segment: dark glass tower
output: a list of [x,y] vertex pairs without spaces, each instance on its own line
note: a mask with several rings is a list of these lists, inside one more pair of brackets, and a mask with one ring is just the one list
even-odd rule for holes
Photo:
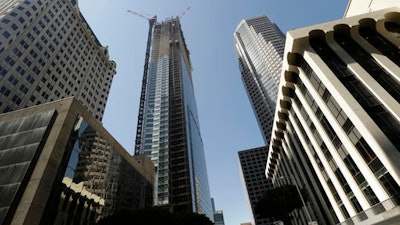
[[149,20],[150,25],[144,70],[142,91],[140,103],[135,150],[135,154],[145,154],[151,158],[156,168],[156,175],[154,199],[155,205],[170,207],[173,211],[182,212],[196,212],[212,218],[212,208],[203,145],[201,137],[193,84],[189,54],[183,35],[179,18],[170,18],[158,23],[155,17]]

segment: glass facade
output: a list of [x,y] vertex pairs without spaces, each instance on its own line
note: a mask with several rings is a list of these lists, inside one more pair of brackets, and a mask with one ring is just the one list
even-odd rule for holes
[[[1,224],[15,223],[15,218],[20,219],[24,214],[19,211],[28,207],[27,219],[32,220],[30,224],[52,225],[93,224],[102,218],[121,210],[132,210],[153,206],[153,166],[149,159],[138,156],[131,157],[93,118],[86,119],[73,110],[63,108],[59,111],[53,109],[40,112],[22,114],[23,116],[10,120],[4,119],[7,115],[0,118],[0,138],[0,205],[0,220]],[[81,106],[79,113],[88,115]],[[57,102],[53,105],[63,105],[63,102]],[[64,117],[67,110],[69,115]],[[93,126],[94,121],[97,125]]]
[[29,116],[19,119],[15,119],[10,121],[0,122],[0,197],[0,224],[9,224],[14,214],[32,172],[32,168],[35,166],[44,144],[55,115],[55,110]]
[[197,105],[196,105],[194,89],[192,85],[192,80],[188,73],[188,70],[182,58],[182,67],[183,87],[185,99],[186,128],[187,132],[188,147],[191,179],[191,186],[194,187],[192,191],[192,195],[195,200],[193,203],[193,207],[196,212],[210,216],[213,211],[212,210],[211,199],[208,182],[208,177],[204,152],[203,144],[200,131],[200,126],[197,111]]
[[81,117],[79,117],[69,139],[63,162],[60,169],[60,174],[52,190],[53,195],[50,198],[59,200],[49,202],[46,208],[46,222],[53,214],[54,224],[73,224],[78,222],[88,224],[95,222],[99,219],[120,210],[129,210],[147,207],[152,205],[152,184],[148,181],[119,153],[86,121]]

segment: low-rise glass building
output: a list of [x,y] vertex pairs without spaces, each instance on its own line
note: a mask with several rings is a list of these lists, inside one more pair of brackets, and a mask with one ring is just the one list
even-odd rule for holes
[[121,210],[132,210],[152,206],[154,167],[150,159],[144,156],[131,156],[78,101],[71,97],[69,98],[0,115],[0,224],[91,224],[106,216]]

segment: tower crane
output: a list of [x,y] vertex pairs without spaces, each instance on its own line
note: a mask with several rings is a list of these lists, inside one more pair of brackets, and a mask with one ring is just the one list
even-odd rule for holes
[[180,20],[188,11],[189,11],[191,7],[190,6],[186,8],[179,17]]
[[152,36],[154,25],[157,21],[157,16],[153,16],[152,18],[147,17],[141,14],[131,10],[127,11],[135,15],[148,20],[149,22],[149,27],[147,44],[146,51],[144,67],[142,82],[141,93],[140,98],[139,111],[137,123],[137,127],[135,143],[135,150],[134,148],[135,155],[140,153],[140,149],[142,136],[143,122],[144,117],[145,103],[147,83],[147,76],[148,68],[150,53],[151,46]]
[[152,18],[147,17],[137,12],[130,10],[126,10],[129,12],[137,16],[141,17],[150,21],[151,20],[156,19],[157,16],[153,16]]

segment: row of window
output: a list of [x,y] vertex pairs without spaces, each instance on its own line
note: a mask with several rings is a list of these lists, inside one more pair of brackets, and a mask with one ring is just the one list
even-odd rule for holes
[[[53,100],[52,96],[59,98],[64,97],[63,93],[69,96],[73,92],[80,91],[74,84],[80,84],[82,79],[86,79],[85,92],[82,92],[82,96],[89,106],[95,109],[95,103],[99,98],[103,99],[99,103],[102,108],[97,108],[97,112],[103,112],[106,100],[105,94],[108,94],[111,84],[112,71],[105,65],[99,65],[98,61],[100,61],[102,52],[97,53],[93,62],[91,59],[95,49],[89,40],[85,42],[82,38],[84,33],[83,28],[77,28],[77,24],[73,19],[70,14],[71,9],[64,4],[57,0],[53,5],[31,30],[13,49],[11,54],[5,56],[3,65],[0,65],[0,76],[6,77],[10,84],[15,86],[21,84],[19,91],[23,94],[27,94],[29,89],[29,84],[33,84],[39,79],[41,80],[35,92],[45,100]],[[15,24],[10,24],[10,32],[19,29],[21,25]],[[60,77],[68,78],[64,82],[59,81],[57,86],[57,78],[53,77],[56,74]],[[34,93],[30,98],[30,102],[37,100],[37,104],[41,103]],[[18,104],[22,103],[19,99],[24,95],[17,94],[21,97],[10,99]],[[85,76],[87,72],[81,70],[89,70],[93,71],[89,75],[90,79]],[[5,90],[2,94],[7,97],[12,94]],[[50,67],[47,65],[52,56],[54,60]],[[6,18],[1,22],[5,24],[10,23],[9,19]],[[20,6],[19,10],[28,10],[28,8]],[[66,39],[69,43],[65,42],[61,47],[61,41]],[[22,16],[20,21],[25,22]],[[46,86],[46,91],[41,88]],[[59,52],[56,56],[53,52]],[[49,78],[52,74],[51,80],[45,78]],[[70,28],[71,24],[75,27]],[[88,61],[91,62],[90,68]]]

